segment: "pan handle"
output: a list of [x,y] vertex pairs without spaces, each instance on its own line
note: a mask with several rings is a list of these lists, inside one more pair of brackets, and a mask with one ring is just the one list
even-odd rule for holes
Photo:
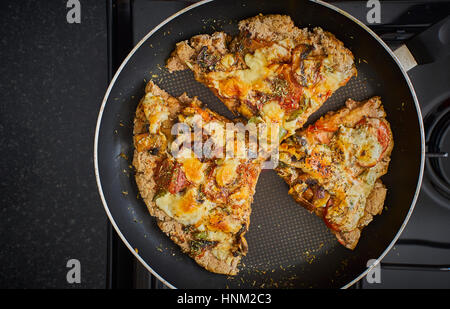
[[394,51],[394,53],[397,57],[405,70],[408,71],[419,64],[425,64],[433,62],[450,54],[450,15],[423,32],[417,35]]

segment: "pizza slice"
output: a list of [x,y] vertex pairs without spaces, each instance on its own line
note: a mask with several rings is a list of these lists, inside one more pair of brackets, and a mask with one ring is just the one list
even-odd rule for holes
[[263,120],[267,123],[274,123],[278,125],[280,139],[286,138],[304,125],[310,115],[314,112],[340,87],[346,84],[356,73],[353,54],[334,35],[317,27],[311,30],[306,28],[300,29],[296,27],[290,17],[285,15],[259,15],[239,22],[239,34],[233,37],[223,32],[217,32],[211,35],[203,34],[194,36],[189,40],[179,42],[167,62],[167,67],[170,72],[188,69],[193,71],[196,79],[211,89],[222,102],[233,112],[249,119]]
[[225,156],[226,146],[232,144],[238,147],[246,147],[223,135],[221,131],[230,121],[206,108],[201,108],[201,103],[195,98],[189,98],[185,93],[177,99],[172,97],[150,81],[146,87],[144,96],[137,107],[134,123],[134,141],[135,149],[133,163],[136,170],[136,182],[141,195],[151,215],[156,217],[159,228],[166,234],[201,266],[212,272],[231,275],[236,275],[241,257],[246,254],[248,249],[245,237],[249,224],[252,201],[261,167],[259,161],[230,155]]
[[289,192],[299,204],[322,218],[341,244],[350,249],[354,249],[360,237],[361,230],[371,222],[374,216],[382,212],[387,190],[379,178],[387,172],[393,145],[393,136],[379,97],[375,97],[363,102],[358,102],[348,99],[345,107],[336,112],[332,112],[326,115],[313,124],[293,135],[280,145],[280,162],[276,172],[291,186]]

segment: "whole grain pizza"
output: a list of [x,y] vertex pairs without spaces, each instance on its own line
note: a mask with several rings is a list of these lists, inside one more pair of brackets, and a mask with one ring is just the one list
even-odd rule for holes
[[393,136],[379,97],[375,97],[363,102],[358,102],[348,99],[345,107],[336,112],[331,112],[289,138],[280,145],[280,163],[277,169],[278,174],[287,182],[290,187],[289,193],[300,204],[323,219],[326,224],[336,236],[339,242],[349,249],[354,249],[361,235],[361,230],[371,222],[374,216],[382,212],[387,190],[379,178],[387,172],[393,145]]
[[327,99],[340,87],[346,84],[356,73],[353,54],[334,35],[318,27],[311,30],[307,28],[300,29],[296,27],[290,17],[285,15],[259,15],[239,22],[239,34],[233,37],[223,32],[197,35],[188,40],[179,42],[166,63],[170,72],[188,69],[193,71],[196,79],[213,91],[220,100],[232,111],[249,119],[258,118],[268,123],[276,123],[279,127],[280,139],[286,138],[304,125],[310,115],[320,108]]

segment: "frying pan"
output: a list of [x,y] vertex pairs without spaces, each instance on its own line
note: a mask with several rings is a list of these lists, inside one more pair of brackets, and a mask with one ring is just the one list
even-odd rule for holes
[[[418,103],[409,78],[392,52],[371,30],[346,13],[328,4],[318,1],[207,0],[192,5],[165,20],[142,39],[124,61],[111,81],[100,110],[95,137],[94,152],[95,169],[100,195],[110,221],[125,244],[142,264],[161,281],[171,288],[322,288],[348,287],[361,278],[378,262],[383,258],[396,241],[412,213],[422,179],[425,152],[423,124]],[[388,174],[382,178],[388,190],[384,211],[364,231],[357,247],[352,251],[341,246],[320,219],[300,207],[288,194],[288,186],[271,170],[262,171],[252,206],[251,224],[247,237],[250,252],[242,260],[240,273],[233,277],[210,273],[200,267],[159,230],[154,219],[149,215],[144,202],[140,199],[130,164],[133,154],[132,136],[134,113],[147,81],[151,79],[175,97],[186,91],[191,96],[197,96],[210,108],[227,117],[234,117],[209,90],[195,81],[191,72],[186,71],[169,74],[163,65],[176,43],[200,33],[211,33],[222,30],[232,34],[237,33],[237,21],[259,14],[289,14],[299,28],[319,26],[335,35],[353,52],[359,75],[336,92],[317,113],[310,118],[310,123],[326,112],[340,108],[348,97],[360,101],[375,95],[381,96],[388,120],[391,124],[395,143]],[[374,259],[375,263],[367,263]]]

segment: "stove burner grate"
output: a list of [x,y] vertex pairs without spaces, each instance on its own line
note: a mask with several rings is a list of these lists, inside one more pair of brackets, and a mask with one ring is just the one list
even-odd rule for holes
[[431,197],[440,204],[450,209],[450,160],[447,155],[450,151],[450,98],[448,98],[433,112],[425,118],[427,148],[428,150],[426,162],[426,175],[428,181],[424,182],[425,187],[430,187],[434,190],[434,194],[430,194]]

